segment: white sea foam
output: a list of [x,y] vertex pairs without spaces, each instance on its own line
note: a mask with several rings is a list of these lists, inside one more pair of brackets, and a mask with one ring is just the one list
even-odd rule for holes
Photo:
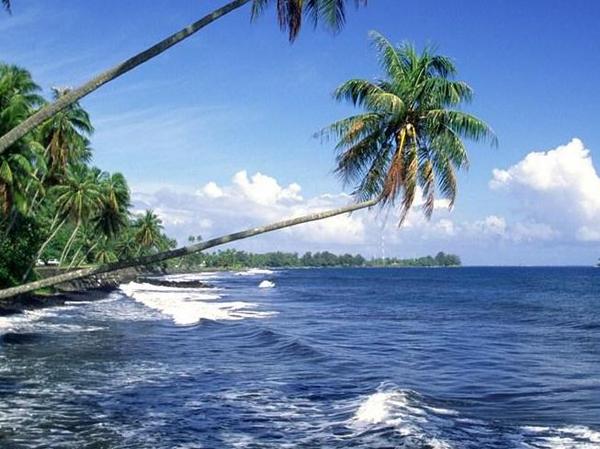
[[103,327],[78,324],[57,323],[52,319],[59,316],[66,316],[72,311],[77,309],[78,305],[65,305],[31,310],[27,310],[21,313],[0,317],[0,334],[12,332],[30,332],[47,331],[64,333],[75,332],[90,332],[104,329]]
[[391,393],[378,392],[368,397],[360,406],[354,417],[355,423],[364,424],[377,424],[382,422],[389,417],[389,407],[388,403],[391,399],[393,394]]
[[275,287],[275,283],[271,281],[267,280],[262,280],[258,286],[260,288],[271,288]]
[[206,280],[217,279],[223,277],[224,273],[220,272],[200,272],[196,273],[188,273],[180,274],[166,275],[159,278],[162,279],[176,282],[179,281],[202,281]]
[[252,268],[245,271],[236,272],[235,274],[239,276],[245,276],[264,275],[270,275],[274,274],[274,271],[268,269],[264,269]]
[[204,320],[238,320],[248,318],[263,318],[273,315],[273,312],[258,311],[256,304],[242,301],[225,301],[220,295],[216,294],[210,289],[196,289],[156,286],[151,284],[131,282],[120,286],[121,290],[136,301],[169,317],[178,325],[192,325]]
[[428,405],[426,400],[415,392],[400,389],[383,383],[376,392],[355,403],[355,412],[351,419],[347,422],[347,426],[354,430],[353,438],[358,438],[375,433],[379,429],[392,429],[402,440],[401,448],[426,447],[437,449],[471,449],[477,447],[505,447],[509,449],[600,449],[600,432],[585,426],[549,427],[536,426],[508,427],[501,430],[491,423],[480,420],[461,417],[459,412],[436,406]]

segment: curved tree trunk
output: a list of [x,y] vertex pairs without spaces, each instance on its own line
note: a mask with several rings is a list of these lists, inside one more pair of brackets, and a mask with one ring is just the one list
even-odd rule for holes
[[41,109],[0,138],[0,154],[19,139],[58,112],[109,82],[162,53],[171,47],[182,41],[221,17],[251,1],[252,0],[235,0],[215,10],[202,18],[140,53],[98,75],[81,86],[72,90]]
[[47,287],[97,274],[105,273],[125,268],[148,265],[174,258],[180,257],[210,248],[265,233],[309,222],[316,221],[374,206],[379,202],[379,198],[371,200],[353,204],[335,209],[277,222],[261,227],[257,227],[179,248],[141,257],[131,260],[100,265],[76,270],[19,286],[0,290],[0,299],[3,299],[30,292],[40,288]]
[[42,245],[37,252],[35,257],[24,276],[23,275],[22,281],[28,278],[29,275],[44,251],[47,246],[52,240],[60,229],[66,222],[66,218],[64,219],[54,228],[56,222],[58,218],[58,215],[56,215],[51,226],[51,233],[49,237],[44,241]]
[[81,220],[78,220],[74,229],[64,248],[59,260],[59,266],[62,266],[65,261],[68,254],[74,241],[76,235],[81,225]]

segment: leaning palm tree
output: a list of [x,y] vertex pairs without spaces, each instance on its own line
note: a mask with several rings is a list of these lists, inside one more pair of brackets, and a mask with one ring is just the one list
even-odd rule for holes
[[[334,31],[338,31],[345,21],[345,4],[349,1],[353,1],[356,5],[365,4],[368,0],[233,0],[147,49],[119,64],[101,73],[82,85],[70,91],[44,107],[7,133],[0,134],[0,154],[4,152],[9,146],[63,109],[96,90],[103,85],[117,78],[153,58],[161,54],[173,46],[194,34],[201,29],[222,17],[248,3],[252,3],[251,17],[254,19],[265,10],[267,6],[275,4],[279,23],[282,29],[287,31],[290,41],[295,40],[301,28],[304,15],[315,25],[321,22]],[[10,11],[10,0],[2,0],[5,7]]]
[[338,101],[346,100],[363,109],[362,113],[336,122],[322,132],[322,136],[336,139],[338,152],[336,172],[345,183],[355,186],[354,195],[360,200],[379,198],[382,205],[392,205],[400,200],[401,205],[400,224],[405,220],[420,187],[424,198],[424,212],[429,218],[433,211],[436,193],[449,200],[449,208],[454,205],[457,192],[456,171],[468,165],[467,151],[462,139],[496,141],[494,133],[485,122],[459,109],[463,105],[472,99],[472,88],[464,82],[453,79],[456,74],[455,64],[448,58],[434,53],[433,48],[426,48],[420,53],[408,42],[395,47],[379,33],[372,32],[371,37],[379,55],[380,64],[385,76],[377,81],[358,79],[349,80],[336,89],[334,96]]
[[345,83],[336,90],[335,97],[339,100],[348,100],[364,109],[363,113],[335,123],[321,133],[326,137],[335,137],[338,141],[338,162],[336,170],[346,182],[353,182],[355,197],[361,201],[340,208],[285,220],[131,260],[82,269],[21,286],[0,291],[0,299],[39,288],[79,278],[129,267],[149,265],[169,259],[184,256],[245,238],[378,205],[391,206],[400,200],[402,220],[415,200],[418,185],[422,188],[425,199],[424,212],[429,216],[433,210],[433,203],[437,192],[453,204],[457,191],[455,171],[467,165],[467,153],[462,139],[477,141],[488,139],[495,143],[495,135],[484,122],[458,109],[472,98],[472,90],[466,83],[454,80],[456,70],[452,61],[427,49],[420,53],[407,43],[396,48],[379,34],[373,34],[373,40],[380,57],[384,78],[378,81],[352,80]]

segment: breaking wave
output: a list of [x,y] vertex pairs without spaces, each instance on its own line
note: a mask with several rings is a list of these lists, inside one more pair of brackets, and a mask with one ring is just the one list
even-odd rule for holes
[[479,449],[483,448],[500,449],[600,449],[600,433],[585,426],[540,427],[532,426],[507,426],[470,417],[463,416],[457,411],[438,404],[432,404],[431,400],[411,390],[401,389],[393,385],[383,383],[376,392],[364,398],[357,404],[355,413],[348,422],[348,426],[354,430],[353,438],[361,440],[373,438],[374,447],[378,447],[382,434],[388,434],[386,441],[395,443],[400,448],[457,449]]
[[274,312],[258,310],[259,306],[254,303],[239,301],[227,301],[213,289],[168,287],[154,285],[147,283],[141,283],[131,282],[120,286],[121,291],[134,300],[171,318],[175,324],[184,326],[197,324],[202,320],[239,320],[247,318],[264,318],[272,316]]

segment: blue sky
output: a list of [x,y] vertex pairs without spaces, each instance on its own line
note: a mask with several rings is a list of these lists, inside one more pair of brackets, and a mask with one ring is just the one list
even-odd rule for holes
[[[597,164],[600,136],[597,121],[600,92],[596,79],[600,68],[598,15],[600,3],[585,1],[453,1],[427,1],[371,0],[368,7],[349,11],[347,27],[336,36],[306,26],[296,44],[290,45],[277,27],[272,10],[251,24],[248,7],[234,12],[153,61],[105,87],[82,101],[95,122],[95,163],[103,169],[122,172],[129,178],[138,207],[152,207],[162,212],[168,230],[181,239],[190,232],[211,235],[285,215],[346,200],[340,193],[344,190],[331,171],[335,159],[331,147],[311,137],[313,133],[330,122],[354,112],[350,106],[333,103],[330,92],[344,80],[355,77],[374,78],[380,73],[366,34],[376,29],[395,42],[410,40],[420,47],[429,43],[456,61],[460,76],[475,89],[475,99],[468,109],[489,122],[499,136],[500,146],[469,145],[472,169],[460,176],[460,199],[451,214],[440,209],[430,224],[415,216],[412,229],[396,229],[393,214],[382,232],[385,214],[359,214],[331,225],[333,238],[314,238],[314,234],[329,235],[321,227],[263,237],[243,244],[252,250],[289,249],[327,249],[380,255],[383,240],[387,255],[412,256],[442,249],[455,251],[473,264],[590,264],[600,255],[600,232],[593,225],[600,216],[593,195],[600,196],[592,162]],[[0,59],[28,68],[42,87],[75,85],[198,18],[223,2],[211,1],[98,2],[14,0],[13,15],[0,15]],[[249,194],[233,218],[218,211],[226,197]],[[565,146],[575,137],[582,142],[524,164],[528,154]],[[565,181],[554,185],[534,183],[533,169]],[[202,193],[209,181],[228,195],[213,198]],[[278,191],[269,205],[259,198]],[[510,173],[509,179],[493,175],[493,169]],[[265,178],[252,178],[259,171]]]

